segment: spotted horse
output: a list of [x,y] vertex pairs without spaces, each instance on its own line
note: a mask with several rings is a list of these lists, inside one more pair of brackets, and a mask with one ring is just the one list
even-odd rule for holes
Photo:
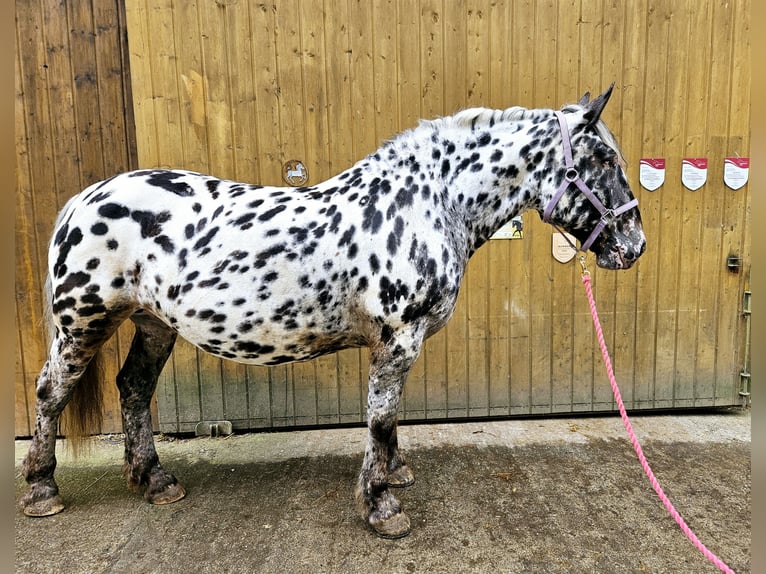
[[243,363],[269,366],[307,360],[348,347],[370,347],[367,444],[356,490],[357,506],[366,524],[381,537],[396,538],[409,534],[410,522],[391,488],[412,485],[414,478],[397,443],[397,410],[405,380],[425,341],[451,318],[469,257],[505,222],[527,210],[536,210],[543,219],[570,232],[595,254],[598,266],[610,269],[629,268],[646,248],[640,215],[626,178],[623,158],[611,132],[600,118],[613,87],[591,101],[589,95],[559,110],[513,107],[503,110],[475,108],[420,124],[384,143],[379,149],[340,174],[314,186],[292,188],[249,185],[188,171],[149,169],[125,173],[90,186],[69,201],[59,215],[49,249],[50,352],[38,379],[35,430],[23,468],[29,487],[20,504],[27,516],[53,515],[65,508],[55,479],[55,444],[60,415],[69,402],[74,424],[70,440],[82,432],[89,415],[100,414],[97,357],[100,348],[127,318],[136,325],[131,349],[117,377],[125,441],[125,471],[129,484],[153,504],[172,503],[186,494],[174,475],[161,466],[153,441],[150,406],[157,379],[179,335],[210,354]]

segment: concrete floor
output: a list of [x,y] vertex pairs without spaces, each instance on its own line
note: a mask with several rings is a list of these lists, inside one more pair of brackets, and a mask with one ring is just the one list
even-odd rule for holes
[[[367,530],[353,508],[353,490],[364,449],[364,428],[241,434],[223,438],[156,438],[162,464],[187,487],[187,498],[168,506],[151,506],[126,488],[121,472],[121,436],[95,437],[91,454],[74,461],[62,449],[56,476],[67,508],[59,515],[35,520],[15,511],[15,566],[18,573],[358,573],[454,573],[474,572],[547,573],[718,572],[682,533],[659,500],[638,463],[619,417],[541,419],[400,426],[400,442],[417,479],[414,485],[397,493],[414,526],[411,535],[398,541],[381,540]],[[751,571],[750,411],[728,413],[636,416],[631,420],[651,466],[670,499],[703,543],[740,574]],[[16,441],[16,499],[26,490],[19,468],[29,441]]]

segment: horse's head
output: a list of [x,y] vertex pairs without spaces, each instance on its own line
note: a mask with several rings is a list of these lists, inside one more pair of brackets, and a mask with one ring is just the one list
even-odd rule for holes
[[583,251],[591,250],[597,255],[597,266],[610,269],[628,269],[645,250],[646,241],[636,200],[628,184],[624,169],[625,162],[613,136],[600,118],[602,112],[612,92],[613,85],[601,95],[590,102],[587,92],[577,105],[563,107],[562,112],[556,112],[562,152],[560,165],[554,168],[553,185],[553,196],[543,208],[543,220],[565,229],[579,240]]

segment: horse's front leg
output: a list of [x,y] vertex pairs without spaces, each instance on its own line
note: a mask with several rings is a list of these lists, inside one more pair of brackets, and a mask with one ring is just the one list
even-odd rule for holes
[[415,483],[415,477],[405,460],[398,447],[397,428],[397,422],[395,419],[394,428],[388,443],[387,480],[388,486],[398,488],[402,488],[410,486]]
[[370,371],[367,414],[368,418],[368,435],[364,459],[356,492],[357,505],[360,513],[370,527],[380,536],[386,538],[400,538],[410,533],[410,522],[396,497],[391,493],[389,486],[394,482],[409,484],[414,480],[398,449],[396,434],[397,411],[404,383],[411,368],[419,354],[423,337],[420,331],[409,331],[405,333],[396,334],[373,348],[370,359]]

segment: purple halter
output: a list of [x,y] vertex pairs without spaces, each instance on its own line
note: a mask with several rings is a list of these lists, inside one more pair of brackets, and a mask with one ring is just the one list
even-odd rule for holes
[[638,200],[634,199],[615,209],[607,209],[582,180],[574,166],[569,131],[563,113],[557,110],[555,113],[559,123],[562,136],[566,168],[566,173],[564,179],[553,197],[544,210],[543,221],[552,224],[556,229],[560,229],[550,221],[550,217],[556,205],[567,189],[574,183],[599,212],[601,216],[599,221],[589,236],[579,249],[572,245],[576,251],[586,252],[610,220],[617,216],[638,205]]

